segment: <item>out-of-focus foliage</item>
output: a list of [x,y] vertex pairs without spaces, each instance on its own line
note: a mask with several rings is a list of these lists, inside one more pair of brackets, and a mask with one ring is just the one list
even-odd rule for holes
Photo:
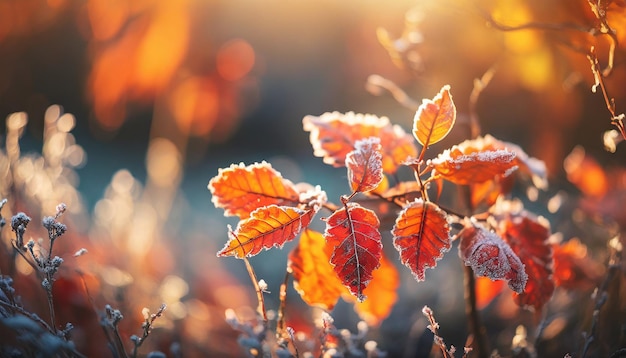
[[[305,118],[305,128],[311,135],[316,155],[336,166],[352,163],[347,177],[354,192],[370,192],[357,212],[373,209],[380,217],[381,242],[392,243],[387,235],[400,211],[397,203],[412,202],[426,190],[421,182],[401,182],[406,158],[423,158],[409,133],[419,103],[411,98],[432,97],[447,82],[455,89],[455,116],[445,116],[442,127],[417,125],[417,140],[451,148],[479,129],[504,140],[483,136],[484,145],[429,162],[458,184],[471,184],[470,208],[491,207],[500,197],[518,193],[517,176],[532,177],[531,206],[554,216],[553,229],[567,232],[563,242],[541,240],[541,250],[551,247],[553,255],[521,255],[527,245],[510,245],[526,266],[539,266],[527,287],[537,287],[530,304],[547,312],[540,326],[518,312],[510,294],[499,295],[502,281],[478,280],[488,295],[477,296],[488,326],[501,350],[532,344],[553,355],[564,356],[563,346],[580,340],[593,310],[590,293],[606,277],[606,283],[595,297],[606,297],[595,337],[606,343],[590,353],[609,355],[608,347],[624,342],[610,323],[625,312],[618,293],[620,255],[626,218],[621,207],[626,194],[620,132],[607,132],[625,105],[626,5],[623,0],[545,2],[541,0],[395,1],[383,5],[367,2],[172,0],[0,0],[0,118],[8,115],[0,158],[0,194],[9,200],[1,213],[7,217],[23,210],[39,222],[61,202],[68,204],[68,235],[54,247],[66,260],[53,287],[59,320],[74,322],[73,339],[79,351],[94,357],[107,345],[97,317],[109,303],[125,312],[120,328],[125,338],[141,332],[143,307],[167,306],[142,350],[159,349],[175,355],[178,344],[186,354],[240,355],[239,346],[258,353],[264,327],[252,308],[253,290],[234,276],[243,273],[213,257],[228,236],[214,212],[192,212],[182,189],[190,191],[188,158],[204,160],[202,178],[213,174],[228,155],[245,151],[262,161],[264,145],[283,145],[286,153],[297,155],[306,139],[292,131],[306,113],[338,110]],[[325,314],[317,328],[310,324],[323,311],[301,306],[298,296],[288,290],[278,344],[295,343],[302,351],[354,353],[357,347],[376,353],[376,342],[366,342],[366,336],[374,337],[390,354],[411,352],[427,319],[413,316],[416,301],[430,299],[444,328],[457,327],[461,295],[448,293],[459,286],[458,273],[437,261],[450,245],[444,241],[427,251],[430,262],[415,258],[402,261],[410,270],[390,264],[398,253],[383,252],[365,271],[379,264],[366,288],[360,276],[352,287],[369,300],[355,304],[356,315],[378,329],[369,333],[361,323],[355,335],[337,328],[357,318],[341,308],[356,298],[332,284],[319,297],[313,292],[331,268],[331,250],[300,239],[291,255],[298,291],[306,303],[336,309],[337,323]],[[252,166],[248,173],[214,181],[211,194],[227,198],[219,205],[244,221],[260,206],[279,204],[285,213],[326,204],[324,193],[308,184],[293,184],[262,165]],[[79,143],[91,144],[92,138],[113,140],[117,133],[146,150],[145,165],[121,161],[107,187],[97,188],[77,176],[82,170],[98,177],[101,160],[111,156],[107,151],[89,153],[89,158]],[[35,271],[11,249],[11,229],[2,230],[0,270],[15,276],[15,289],[40,317],[47,317],[46,301]],[[430,198],[413,228],[447,234],[448,226],[435,213],[450,200],[448,183],[433,177]],[[291,240],[311,221],[307,213],[269,227],[276,244]],[[379,185],[378,149],[366,161],[352,160],[360,153],[357,141],[379,136],[383,178]],[[274,293],[287,258],[281,261],[272,257],[259,266]],[[26,134],[42,135],[41,155],[22,151],[17,140]],[[416,283],[405,278],[437,264],[432,281]],[[292,158],[278,163],[298,173],[310,163]],[[510,323],[542,327],[533,343],[524,329],[514,329]],[[362,89],[372,72],[367,88],[377,95],[388,89],[403,108],[387,97],[372,98]],[[31,225],[28,234],[38,243],[47,232]],[[136,124],[148,120],[150,133],[136,132]],[[78,187],[87,188],[98,197],[82,198]],[[312,271],[310,263],[324,260],[330,265]],[[62,114],[57,102],[82,115]],[[606,146],[618,154],[607,156],[601,146],[603,132]],[[502,159],[503,166],[488,165],[484,159]],[[315,247],[317,255],[303,255],[304,247]],[[308,338],[323,336],[321,349]],[[536,189],[549,189],[550,201],[544,206],[545,193]],[[458,329],[456,344],[463,342],[465,332]],[[279,304],[268,299],[269,314]],[[301,275],[319,275],[312,283]],[[243,332],[239,342],[231,327]],[[475,183],[486,172],[489,180]],[[7,325],[29,324],[19,319]],[[378,115],[361,116],[347,110]],[[472,154],[489,149],[490,155]],[[409,230],[404,237],[420,236]]]

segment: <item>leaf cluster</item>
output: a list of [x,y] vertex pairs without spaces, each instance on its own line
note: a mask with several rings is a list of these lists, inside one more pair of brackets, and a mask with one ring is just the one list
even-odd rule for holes
[[[306,303],[330,311],[341,297],[354,304],[359,316],[374,326],[387,317],[396,301],[400,274],[383,249],[383,237],[389,234],[400,261],[418,282],[426,280],[426,269],[434,267],[458,240],[459,256],[464,265],[471,267],[477,276],[486,278],[487,291],[500,292],[500,282],[507,282],[518,305],[540,311],[551,298],[558,281],[554,274],[555,258],[567,263],[572,258],[550,240],[551,230],[548,221],[523,209],[521,202],[508,200],[515,180],[530,179],[529,184],[544,190],[547,185],[545,165],[540,160],[530,157],[518,146],[487,135],[464,141],[445,150],[431,160],[425,160],[426,151],[449,134],[456,122],[456,108],[447,84],[431,99],[425,99],[416,111],[410,135],[387,118],[366,114],[332,112],[303,118],[303,129],[309,132],[314,155],[333,167],[346,167],[350,192],[340,196],[338,204],[330,202],[322,189],[307,183],[297,185],[286,179],[267,162],[233,165],[221,170],[208,184],[214,206],[224,209],[226,216],[237,216],[240,220],[236,228],[228,230],[229,240],[218,255],[245,259],[300,237],[298,243],[288,255],[287,271],[294,277],[294,287]],[[486,208],[469,216],[462,215],[437,203],[445,181],[469,188],[472,208]],[[368,198],[392,208],[396,220],[388,234],[381,229],[383,210],[365,207],[361,202]],[[328,211],[323,232],[314,231],[310,226],[320,209]],[[415,180],[399,180],[397,172],[401,166],[411,168]]]

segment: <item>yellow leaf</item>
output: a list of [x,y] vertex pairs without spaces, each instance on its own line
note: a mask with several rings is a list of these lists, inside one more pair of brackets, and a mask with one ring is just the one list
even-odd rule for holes
[[424,99],[417,111],[414,120],[413,133],[418,142],[424,146],[428,146],[436,143],[446,137],[454,125],[456,118],[456,109],[451,97],[449,85],[445,85],[435,97],[433,100]]
[[355,302],[354,308],[360,318],[367,322],[368,326],[377,326],[389,315],[397,299],[397,289],[400,281],[398,271],[391,261],[383,255],[380,262],[380,267],[373,272],[373,278],[369,285],[363,292],[368,298],[362,302],[356,302],[354,296],[347,293],[343,295],[344,300],[351,302]]
[[308,226],[312,218],[316,212],[314,208],[307,210],[283,206],[271,205],[266,207],[262,207],[252,212],[250,218],[241,221],[234,232],[230,232],[231,238],[223,249],[217,253],[218,256],[235,256],[239,258],[256,255],[263,249],[269,249],[274,246],[278,247],[282,247],[285,242],[293,240],[302,230]]
[[288,269],[293,275],[294,279],[294,287],[308,305],[320,307],[327,310],[332,310],[342,293],[347,291],[335,273],[329,261],[331,257],[325,249],[326,245],[325,239],[321,233],[307,229],[301,236],[298,246],[289,254]]

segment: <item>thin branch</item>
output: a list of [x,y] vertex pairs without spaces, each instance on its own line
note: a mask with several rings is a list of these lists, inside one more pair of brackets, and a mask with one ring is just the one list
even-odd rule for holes
[[496,65],[493,65],[482,75],[480,79],[475,79],[473,88],[469,98],[469,108],[470,128],[471,138],[475,138],[479,136],[481,132],[480,124],[478,118],[477,109],[476,109],[478,100],[480,95],[490,82],[495,74],[496,70]]
[[594,293],[595,299],[594,310],[592,316],[592,322],[590,330],[588,334],[586,334],[585,341],[581,355],[581,358],[586,357],[590,347],[595,340],[595,336],[601,309],[608,299],[608,289],[609,285],[621,268],[620,257],[622,251],[616,248],[620,245],[615,245],[611,251],[611,256],[608,263],[608,267],[606,276],[604,280]]
[[15,304],[11,304],[3,301],[0,301],[0,305],[4,305],[7,309],[12,310],[25,316],[36,322],[51,333],[54,332],[50,326],[42,319],[36,315],[32,314],[29,312],[23,309],[22,307]]
[[577,24],[568,22],[560,23],[552,23],[530,22],[514,26],[506,25],[498,22],[487,12],[479,8],[478,10],[486,20],[489,26],[501,31],[506,32],[525,30],[560,31],[572,31],[584,33],[594,36],[607,35],[611,41],[608,52],[608,62],[606,68],[601,71],[604,76],[610,75],[614,66],[615,50],[618,44],[618,39],[616,33],[609,25],[606,18],[606,13],[600,4],[600,0],[595,1],[589,0],[589,3],[594,14],[599,21],[600,27],[587,27]]
[[107,329],[108,325],[103,324],[103,318],[99,312],[95,301],[89,290],[87,283],[85,279],[84,274],[81,270],[76,269],[75,271],[78,275],[82,281],[85,292],[92,306],[93,310],[100,322],[101,327],[108,343],[109,348],[114,356],[119,358],[123,357],[127,357],[126,353],[123,347],[123,343],[121,348],[117,342],[121,343],[121,338],[118,333],[117,339],[111,336],[111,332]]
[[616,112],[615,99],[609,96],[603,78],[606,76],[600,71],[599,62],[594,47],[592,46],[587,57],[590,61],[592,74],[593,72],[595,83],[591,90],[595,93],[598,87],[600,87],[606,106],[611,116],[611,124],[617,127],[623,138],[626,139],[626,130],[623,121],[625,117],[624,113],[617,115]]
[[141,327],[143,328],[142,337],[132,336],[131,335],[131,339],[134,343],[133,351],[131,357],[136,358],[138,353],[138,349],[144,342],[151,332],[156,319],[162,316],[167,306],[163,303],[155,314],[150,314],[147,308],[143,310],[148,312],[146,314],[144,311],[145,320]]
[[33,269],[37,274],[39,277],[40,272],[40,268],[34,263],[29,260],[24,254],[15,241],[16,240],[12,240],[11,243],[15,253],[19,254]]
[[263,319],[265,324],[267,324],[268,320],[265,305],[263,294],[263,291],[259,285],[256,275],[249,261],[246,257],[241,258],[244,262],[251,279],[256,292],[258,301],[257,312]]
[[49,280],[50,286],[48,287],[44,287],[46,292],[47,300],[50,314],[51,324],[53,331],[56,335],[57,331],[56,324],[56,318],[54,306],[53,301],[52,287],[52,283],[51,279]]
[[601,0],[587,0],[590,6],[592,11],[600,23],[600,28],[595,30],[599,30],[599,34],[603,34],[608,35],[611,40],[611,42],[608,53],[608,60],[607,67],[602,71],[602,75],[606,77],[606,76],[610,75],[614,65],[614,56],[615,50],[618,44],[618,39],[615,30],[611,28],[606,17],[606,12],[602,5]]
[[448,350],[446,345],[443,339],[439,334],[438,330],[439,326],[438,322],[435,320],[434,315],[432,311],[428,306],[423,306],[422,313],[428,318],[429,324],[427,327],[434,335],[434,341],[438,347],[441,351],[443,358],[454,358],[453,351]]
[[471,334],[473,334],[474,348],[473,353],[474,351],[478,358],[489,357],[487,339],[486,340],[485,330],[480,317],[477,307],[476,285],[474,271],[470,266],[464,266],[465,298],[465,309]]
[[277,325],[276,334],[278,338],[282,338],[284,334],[285,330],[285,315],[284,317],[286,306],[287,287],[290,274],[288,270],[286,270],[285,277],[280,287],[279,298],[280,303],[279,308],[277,314]]
[[417,111],[419,107],[419,103],[415,100],[407,95],[405,91],[400,88],[397,84],[390,80],[378,75],[370,75],[367,80],[366,85],[366,89],[371,93],[375,95],[381,95],[384,90],[388,91],[398,103],[407,108],[414,111]]

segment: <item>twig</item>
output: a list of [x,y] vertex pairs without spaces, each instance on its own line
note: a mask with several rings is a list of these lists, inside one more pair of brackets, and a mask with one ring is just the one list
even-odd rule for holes
[[39,268],[36,264],[32,262],[26,257],[22,251],[17,245],[16,241],[12,239],[11,244],[15,253],[19,254],[33,269],[37,274],[39,277],[40,273]]
[[298,348],[296,344],[295,343],[295,338],[294,329],[290,327],[287,327],[287,331],[289,335],[291,341],[295,351],[295,357],[298,358],[300,357]]
[[419,107],[419,103],[410,97],[396,84],[392,81],[381,76],[377,75],[370,75],[367,80],[366,89],[371,93],[375,95],[381,95],[383,90],[388,91],[398,103],[411,110],[417,111]]
[[600,0],[597,1],[597,4],[590,0],[589,1],[590,6],[600,23],[600,28],[594,27],[587,27],[568,22],[562,23],[552,23],[530,22],[515,26],[511,26],[499,23],[487,12],[481,9],[478,10],[486,20],[489,26],[501,31],[508,32],[526,30],[561,31],[573,31],[590,34],[591,36],[608,35],[611,40],[611,44],[608,51],[608,60],[607,67],[602,72],[604,76],[608,76],[612,71],[614,64],[614,55],[618,40],[614,30],[609,27],[606,17],[606,13],[600,7]]
[[589,332],[586,336],[585,341],[581,355],[581,358],[584,358],[587,354],[591,345],[595,340],[596,329],[599,321],[600,311],[602,307],[606,302],[608,298],[608,287],[611,282],[621,267],[619,258],[621,253],[620,250],[614,248],[611,252],[611,257],[609,261],[606,277],[600,286],[596,290],[594,293],[595,297],[595,302],[591,327]]
[[604,34],[608,35],[611,40],[611,42],[608,54],[608,61],[607,66],[602,72],[603,77],[609,76],[613,68],[614,64],[614,56],[615,50],[618,44],[618,39],[615,30],[611,28],[606,17],[606,12],[602,5],[601,0],[587,0],[590,6],[592,11],[601,24],[599,29],[594,29],[599,31],[599,34]]
[[481,132],[481,129],[477,113],[477,103],[481,93],[488,85],[492,79],[496,71],[496,65],[493,65],[482,75],[480,79],[476,78],[474,81],[474,85],[469,98],[469,108],[470,128],[470,132],[471,138],[475,138],[479,136]]
[[29,312],[25,310],[20,306],[16,305],[15,303],[11,304],[3,301],[0,301],[0,305],[2,305],[9,309],[21,314],[31,319],[36,322],[44,328],[50,332],[53,332],[52,328],[42,319],[36,315],[32,314]]
[[423,306],[422,313],[428,318],[429,324],[427,327],[434,335],[434,341],[441,351],[444,358],[454,358],[453,352],[454,352],[453,346],[450,351],[448,350],[443,339],[438,332],[439,324],[435,321],[434,315],[432,311],[428,306]]
[[622,348],[612,353],[610,357],[609,355],[609,358],[616,358],[625,357],[626,355],[626,348]]
[[617,127],[623,138],[626,139],[626,130],[623,121],[625,117],[624,113],[617,115],[616,112],[616,108],[614,98],[609,97],[603,78],[606,76],[600,71],[599,62],[595,51],[595,47],[592,46],[587,57],[590,61],[592,74],[593,73],[595,82],[592,88],[592,92],[596,93],[597,87],[600,87],[606,106],[611,115],[611,124]]
[[[105,307],[105,312],[101,319],[101,326],[110,328],[113,333],[113,337],[108,341],[113,343],[115,349],[114,353],[118,352],[117,353],[119,358],[129,358],[124,348],[124,346],[118,327],[119,322],[123,319],[123,316],[119,310],[112,308],[108,303]],[[110,338],[108,334],[107,333],[107,337]]]
[[115,341],[111,336],[110,332],[107,329],[108,325],[102,324],[104,323],[101,315],[98,311],[98,309],[94,299],[90,292],[82,271],[77,269],[76,272],[80,278],[84,288],[86,294],[91,304],[94,311],[100,322],[100,325],[104,333],[108,343],[108,345],[114,357],[120,357],[125,356],[124,350],[120,355],[119,348]]
[[136,358],[138,353],[138,349],[144,342],[151,332],[156,319],[162,316],[167,306],[163,303],[155,314],[150,314],[148,309],[144,307],[144,318],[145,320],[142,324],[143,333],[142,331],[142,338],[135,335],[131,336],[131,340],[133,341],[134,345],[132,353],[132,357]]
[[489,357],[488,350],[488,346],[484,328],[477,308],[477,302],[475,276],[473,269],[469,266],[464,266],[465,309],[468,320],[468,324],[470,328],[470,331],[473,335],[474,347],[474,351],[479,358],[483,358]]
[[285,328],[285,319],[284,312],[285,314],[286,305],[287,287],[290,274],[287,269],[283,282],[280,287],[279,298],[280,303],[279,308],[277,314],[277,329],[276,334],[279,339],[284,336]]
[[241,258],[244,262],[251,279],[256,292],[258,301],[257,312],[263,319],[266,326],[268,321],[268,320],[264,302],[263,291],[259,285],[256,275],[249,261],[246,257]]

